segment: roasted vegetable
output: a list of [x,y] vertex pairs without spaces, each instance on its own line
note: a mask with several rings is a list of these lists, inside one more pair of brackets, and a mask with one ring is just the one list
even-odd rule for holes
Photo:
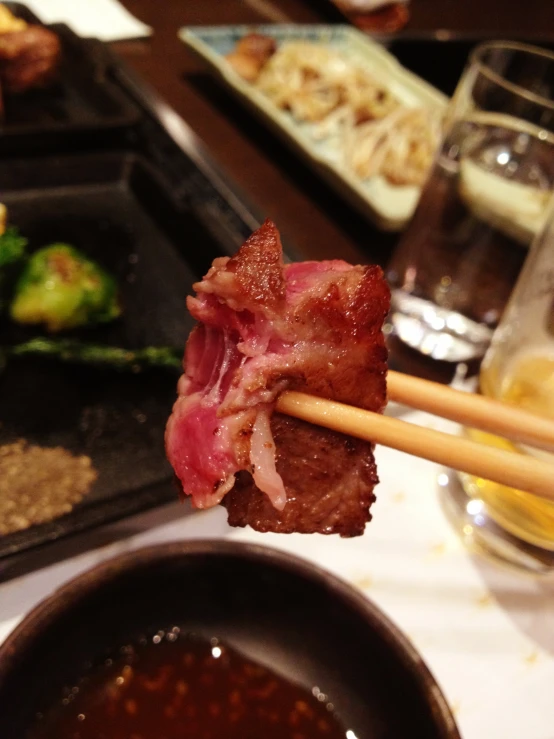
[[3,306],[9,302],[8,287],[12,282],[15,277],[15,271],[19,267],[19,263],[24,257],[27,244],[27,240],[21,236],[15,227],[5,228],[5,208],[0,203],[0,311],[5,307]]
[[16,285],[14,298],[10,308],[11,317],[17,322],[25,324],[44,324],[50,332],[110,321],[118,317],[121,311],[117,298],[116,281],[97,264],[83,256],[78,250],[68,244],[54,244],[41,249],[31,256]]
[[[5,356],[23,357],[27,356],[57,359],[63,362],[91,365],[136,373],[149,368],[160,368],[177,371],[182,370],[182,350],[175,349],[168,347],[146,347],[141,349],[131,350],[116,347],[86,343],[69,339],[34,338],[24,343],[4,348]],[[0,364],[2,348],[0,346]]]
[[14,227],[8,227],[0,236],[0,268],[16,262],[22,259],[24,255],[28,241],[20,235],[18,229]]

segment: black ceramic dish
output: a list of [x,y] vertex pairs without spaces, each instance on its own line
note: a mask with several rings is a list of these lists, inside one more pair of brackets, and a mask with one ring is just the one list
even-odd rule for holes
[[[92,145],[106,142],[117,132],[136,125],[140,118],[140,111],[112,78],[113,67],[108,56],[103,53],[103,45],[93,40],[81,39],[69,28],[61,23],[49,26],[59,37],[62,49],[60,69],[55,81],[43,89],[30,90],[21,94],[4,94],[4,119],[0,125],[0,152],[3,156],[56,150],[66,150],[70,147],[88,148]],[[30,23],[41,23],[23,4],[8,4],[15,14]]]
[[301,560],[268,548],[213,540],[172,544],[142,550],[104,563],[61,588],[26,617],[0,649],[0,736],[4,739],[22,739],[33,722],[37,711],[43,711],[59,701],[63,687],[73,684],[83,673],[83,664],[98,659],[141,636],[178,625],[182,630],[210,638],[214,636],[310,690],[316,684],[330,696],[346,727],[360,739],[460,739],[455,723],[435,680],[411,644],[373,604],[338,579]]
[[[116,275],[124,314],[114,323],[69,333],[80,341],[133,349],[155,346],[182,348],[193,322],[185,308],[185,299],[193,285],[208,269],[212,259],[223,253],[214,239],[191,210],[177,204],[158,170],[143,158],[130,152],[108,152],[101,154],[12,161],[0,172],[0,194],[12,221],[29,239],[30,251],[53,242],[69,242]],[[99,476],[87,498],[69,514],[58,520],[0,538],[0,556],[113,516],[116,499],[124,508],[126,498],[137,511],[156,496],[160,502],[177,498],[163,446],[164,427],[174,401],[178,370],[151,370],[138,374],[30,358],[10,360],[0,374],[0,445],[22,438],[45,447],[61,446],[77,454],[88,454]],[[40,327],[20,327],[0,317],[0,343],[5,346],[19,344],[40,334]]]
[[[185,299],[194,281],[204,274],[214,256],[234,253],[259,222],[211,161],[192,131],[149,89],[101,46],[117,84],[142,112],[139,126],[106,133],[105,148],[98,137],[87,141],[89,151],[82,153],[70,136],[63,153],[56,148],[47,155],[5,159],[0,174],[0,200],[7,203],[11,220],[31,240],[31,250],[51,241],[67,240],[116,273],[124,292],[125,313],[119,322],[76,334],[77,338],[134,349],[149,345],[183,347],[191,322],[185,311]],[[53,521],[0,537],[1,559],[177,498],[163,450],[163,430],[175,396],[176,374],[161,369],[137,375],[29,359],[10,364],[0,375],[0,443],[20,436],[47,446],[61,444],[76,452],[90,455],[101,474],[91,493],[72,512]],[[0,323],[0,346],[28,338],[37,331],[16,332],[6,321]],[[81,415],[89,407],[85,420]]]

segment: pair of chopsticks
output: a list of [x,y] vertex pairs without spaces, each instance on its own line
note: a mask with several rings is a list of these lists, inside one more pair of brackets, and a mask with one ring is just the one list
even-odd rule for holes
[[[554,465],[536,458],[495,448],[469,440],[340,403],[298,392],[286,391],[278,398],[276,409],[280,412],[314,424],[432,461],[448,467],[543,497],[554,501]],[[395,372],[388,371],[388,399],[459,423],[538,448],[554,452],[554,422],[492,399],[458,390],[433,382]]]

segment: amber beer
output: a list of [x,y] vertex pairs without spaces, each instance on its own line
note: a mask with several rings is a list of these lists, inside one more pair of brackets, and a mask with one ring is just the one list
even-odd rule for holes
[[[554,422],[554,333],[552,323],[552,312],[554,296],[554,197],[547,211],[547,222],[542,232],[533,243],[519,279],[501,322],[483,361],[480,376],[480,390],[482,394]],[[473,530],[474,536],[491,549],[533,572],[552,572],[554,568],[554,502],[515,488],[467,474],[459,474],[466,495],[471,499],[479,500],[480,504],[465,503],[466,514],[476,511]],[[522,455],[530,455],[552,464],[552,489],[554,493],[554,449],[544,450],[516,443],[474,430],[466,430],[467,434],[475,440]],[[489,526],[490,519],[497,527]]]
[[[485,503],[488,515],[509,533],[524,541],[544,549],[554,551],[554,503],[519,490],[463,473],[461,478],[465,491],[470,497],[480,499]],[[544,354],[524,350],[513,358],[502,372],[492,363],[483,368],[480,379],[480,389],[482,394],[548,418],[554,421],[554,347],[548,355],[546,346]],[[466,430],[467,435],[478,442],[522,454],[530,454],[554,463],[554,454],[521,445],[513,444],[504,439],[477,430]],[[553,490],[554,486],[554,470],[553,466]]]

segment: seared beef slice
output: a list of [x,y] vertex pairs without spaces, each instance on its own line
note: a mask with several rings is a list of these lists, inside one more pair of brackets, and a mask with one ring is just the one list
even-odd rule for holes
[[166,436],[167,453],[185,492],[192,496],[195,507],[207,507],[222,502],[227,508],[231,526],[250,526],[261,531],[338,533],[343,536],[360,535],[371,516],[369,508],[374,499],[373,489],[378,480],[371,444],[272,412],[277,395],[284,389],[298,390],[380,412],[386,403],[386,351],[381,328],[389,306],[389,292],[379,267],[352,266],[340,260],[283,265],[279,235],[274,225],[267,220],[232,259],[219,258],[203,281],[194,286],[198,297],[188,299],[188,308],[199,323],[190,336],[185,355],[185,373],[179,382],[179,396],[168,424]]

